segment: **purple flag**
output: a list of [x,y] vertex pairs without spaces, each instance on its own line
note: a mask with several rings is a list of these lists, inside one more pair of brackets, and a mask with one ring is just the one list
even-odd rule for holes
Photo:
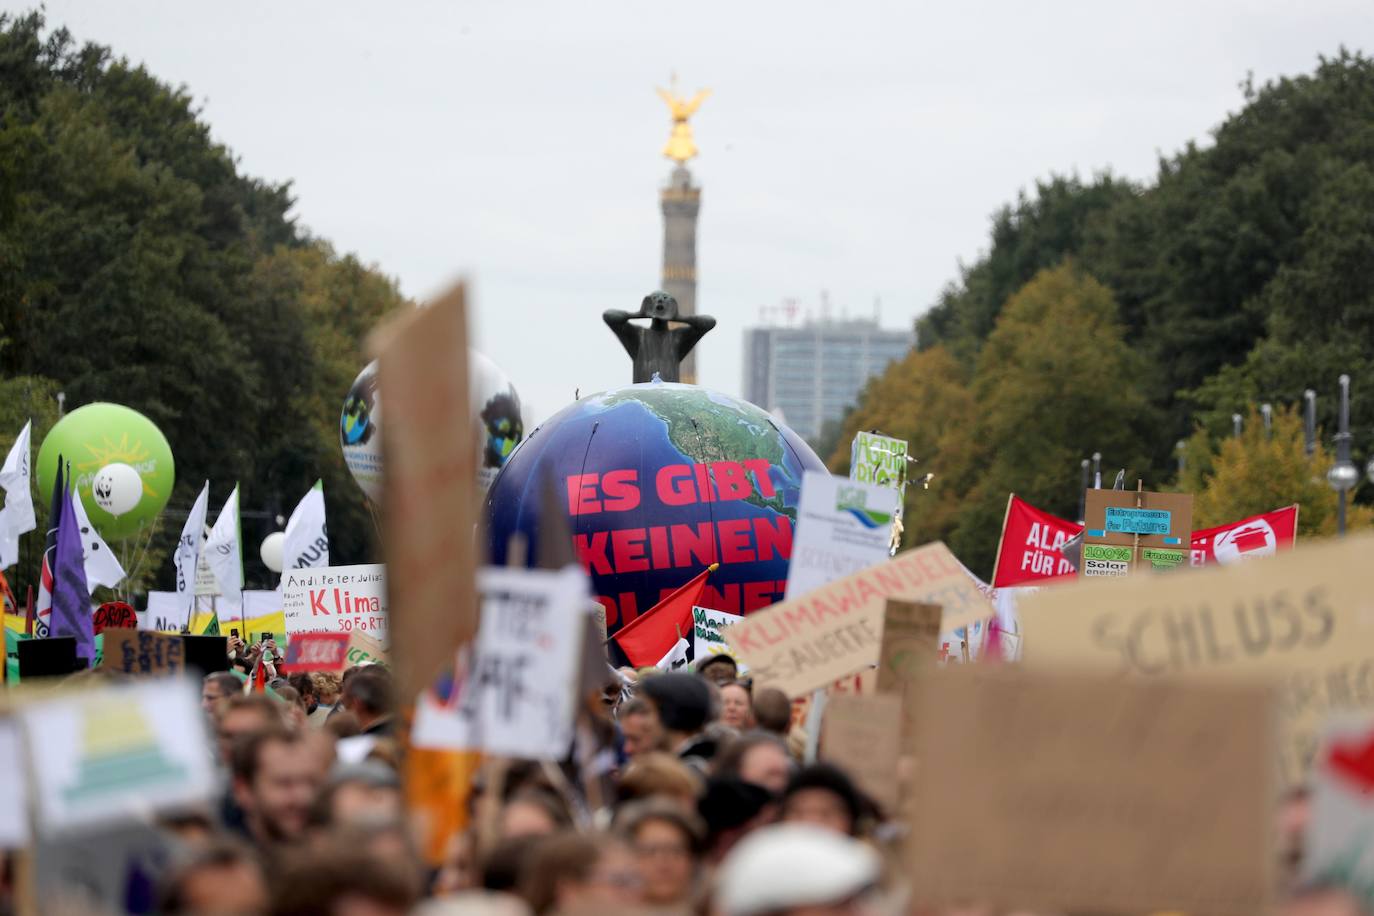
[[92,611],[85,574],[82,541],[71,500],[71,493],[64,491],[61,503],[61,519],[57,526],[56,545],[53,555],[53,579],[50,635],[54,637],[75,636],[77,645],[77,657],[85,659],[88,667],[94,658],[94,639]]

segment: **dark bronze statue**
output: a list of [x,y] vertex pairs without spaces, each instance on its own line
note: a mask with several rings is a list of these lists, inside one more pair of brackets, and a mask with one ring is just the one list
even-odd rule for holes
[[[655,291],[644,298],[639,311],[632,314],[622,310],[608,310],[603,313],[603,320],[614,332],[633,361],[633,382],[640,383],[651,381],[656,372],[663,382],[678,382],[680,378],[680,365],[699,340],[716,325],[715,319],[705,315],[679,316],[677,299],[663,291]],[[651,318],[649,327],[639,327],[630,322],[636,318]],[[678,327],[671,327],[670,322],[680,323]]]

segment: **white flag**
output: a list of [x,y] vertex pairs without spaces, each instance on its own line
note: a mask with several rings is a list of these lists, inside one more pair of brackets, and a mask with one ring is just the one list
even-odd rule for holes
[[329,566],[329,552],[322,481],[318,481],[292,512],[285,530],[282,565],[283,571],[295,569]]
[[88,587],[92,594],[97,586],[112,588],[125,578],[126,572],[90,521],[82,499],[74,488],[72,496],[74,515],[77,522],[82,544],[84,567]]
[[221,510],[204,546],[206,560],[219,587],[226,613],[219,615],[224,619],[241,619],[243,578],[239,501],[239,488],[237,484]]
[[686,639],[680,637],[672,648],[654,666],[662,671],[669,672],[686,668],[689,661],[688,657],[690,647]]
[[195,596],[195,574],[205,526],[209,493],[207,481],[191,510],[182,531],[175,553],[177,608],[179,616],[189,621]]
[[0,471],[0,486],[5,492],[4,508],[0,510],[0,570],[18,562],[18,542],[19,536],[36,528],[36,520],[32,499],[30,480],[30,455],[31,421],[29,421],[16,439]]

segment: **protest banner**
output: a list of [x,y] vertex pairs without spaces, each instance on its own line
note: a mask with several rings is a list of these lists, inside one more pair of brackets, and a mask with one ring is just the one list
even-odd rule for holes
[[158,632],[171,633],[181,632],[186,629],[190,621],[190,604],[183,605],[180,598],[176,592],[148,591],[146,607],[140,629]]
[[1001,588],[1075,575],[1075,568],[1061,552],[1063,545],[1082,531],[1082,526],[1038,509],[1013,494],[1009,494],[993,575],[992,587]]
[[[19,709],[28,751],[40,832],[49,836],[115,819],[138,819],[152,812],[208,800],[217,791],[200,702],[199,684],[193,680],[163,678],[35,699]],[[106,637],[125,631],[109,630]]]
[[101,666],[131,674],[145,674],[158,675],[175,673],[185,669],[185,648],[181,637],[176,635],[123,628],[113,628],[103,631],[104,642]]
[[874,799],[890,817],[899,815],[900,781],[897,774],[902,738],[902,701],[900,697],[886,694],[832,694],[826,702],[820,747],[821,758],[846,770],[862,790]]
[[108,628],[138,629],[138,618],[135,609],[127,603],[122,601],[112,601],[101,605],[97,608],[93,616],[93,634],[99,634]]
[[856,482],[873,484],[894,489],[900,492],[907,482],[908,442],[870,432],[861,432],[856,433],[851,448],[850,478]]
[[821,472],[807,471],[803,476],[784,600],[798,597],[834,580],[882,562],[888,558],[892,522],[900,497],[897,492],[887,487],[850,481]]
[[1311,771],[1311,815],[1303,844],[1302,873],[1303,883],[1313,886],[1336,886],[1348,888],[1367,907],[1374,903],[1374,822],[1374,718],[1366,716],[1339,716],[1327,723],[1318,754]]
[[1097,667],[1145,676],[1183,675],[1272,677],[1283,681],[1282,704],[1286,727],[1281,759],[1283,777],[1298,782],[1315,752],[1318,730],[1326,715],[1340,710],[1374,710],[1374,692],[1369,685],[1374,669],[1374,621],[1369,612],[1374,586],[1374,565],[1368,563],[1374,536],[1363,534],[1278,555],[1258,563],[1184,570],[1165,576],[1147,575],[1128,582],[1079,582],[1025,596],[1018,605],[1023,629],[1022,663],[1042,668]]
[[748,666],[739,659],[723,636],[723,630],[743,620],[744,616],[697,606],[692,607],[693,624],[693,660],[697,664],[710,655],[723,654],[728,655],[735,660],[738,673],[742,675],[748,672]]
[[385,397],[386,421],[383,425],[383,542],[390,575],[391,628],[390,648],[395,657],[400,702],[404,705],[429,686],[451,660],[460,645],[472,639],[478,624],[477,604],[472,585],[476,564],[473,532],[477,523],[475,421],[470,415],[465,289],[461,283],[424,308],[408,310],[374,333],[370,346],[378,360],[378,389]]
[[1187,565],[1189,561],[1191,540],[1192,494],[1092,489],[1086,493],[1084,533],[1080,574],[1084,577],[1120,577],[1129,574],[1141,564],[1150,569],[1161,570]]
[[1299,506],[1295,504],[1285,508],[1243,519],[1237,522],[1193,532],[1191,540],[1191,562],[1193,566],[1219,564],[1226,565],[1272,555],[1279,551],[1291,549],[1296,541]]
[[295,636],[290,642],[285,662],[285,670],[292,673],[315,671],[339,671],[347,666],[351,638],[358,634],[342,633],[302,633]]
[[909,794],[908,876],[921,906],[978,901],[993,908],[1033,912],[1137,914],[1164,911],[1242,916],[1266,912],[1273,883],[1272,805],[1275,789],[1271,760],[1275,736],[1274,693],[1262,684],[1215,682],[1209,684],[1124,680],[1110,675],[1028,674],[1008,668],[974,668],[923,677],[916,694],[916,768]]
[[944,543],[935,542],[905,551],[890,560],[831,583],[805,595],[752,614],[723,632],[740,659],[752,668],[757,683],[777,687],[794,698],[878,663],[885,601],[892,598],[937,604],[943,607],[942,631],[951,631],[994,616],[994,609]]
[[349,636],[346,655],[346,667],[365,664],[387,664],[387,654],[384,644],[360,631],[355,630]]
[[358,565],[294,569],[285,570],[282,575],[282,609],[286,630],[292,635],[315,632],[351,633],[359,630],[385,638],[388,624],[387,605],[386,568],[378,563]]
[[567,754],[572,739],[578,684],[590,595],[588,580],[579,566],[561,570],[484,568],[477,579],[482,595],[481,626],[470,652],[465,647],[451,698],[443,704],[428,690],[418,698],[411,742],[416,747],[483,751],[495,755],[559,761]]

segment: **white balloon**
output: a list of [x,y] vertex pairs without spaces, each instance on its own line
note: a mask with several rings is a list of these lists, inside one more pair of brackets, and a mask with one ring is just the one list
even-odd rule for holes
[[283,566],[283,560],[285,536],[284,532],[278,531],[270,534],[263,540],[260,546],[260,556],[263,563],[269,570],[275,573],[281,573]]
[[141,500],[143,493],[143,485],[137,470],[126,463],[117,462],[106,465],[97,472],[92,483],[92,494],[97,506],[111,515],[120,516],[132,510]]

